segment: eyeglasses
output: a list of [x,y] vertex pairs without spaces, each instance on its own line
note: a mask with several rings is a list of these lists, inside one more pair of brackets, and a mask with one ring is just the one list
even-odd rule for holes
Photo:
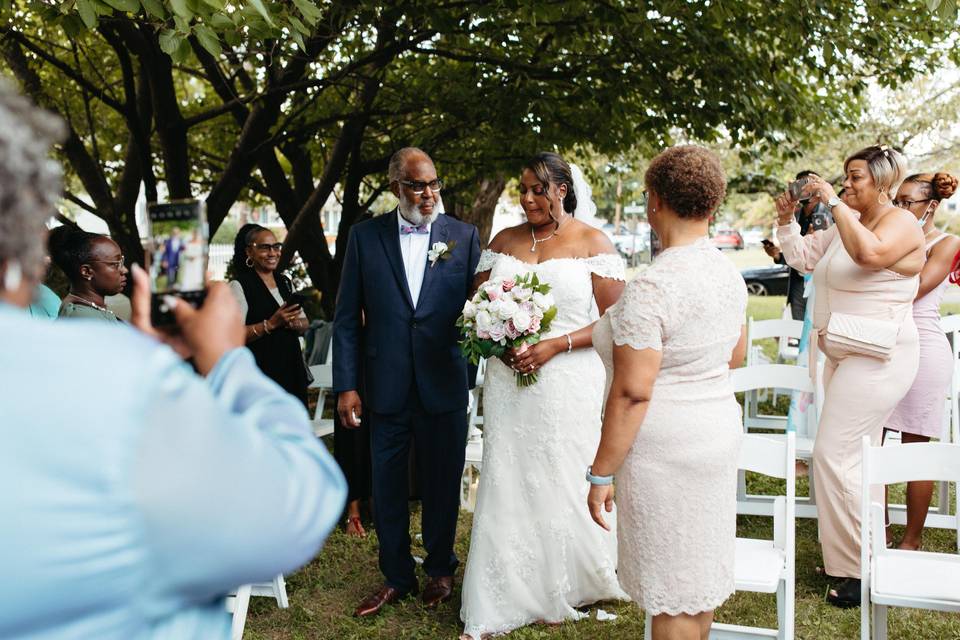
[[273,244],[265,243],[252,243],[248,245],[258,251],[267,252],[273,250],[277,252],[282,252],[283,247],[283,243],[279,242]]
[[411,189],[415,195],[420,195],[429,187],[432,192],[439,192],[443,187],[443,181],[439,178],[429,182],[417,181],[399,181],[399,183]]
[[114,261],[94,259],[90,260],[90,262],[98,262],[106,264],[114,269],[119,270],[124,266],[125,262],[124,256],[121,255],[119,260]]
[[907,209],[916,204],[930,201],[933,198],[925,198],[927,199],[915,200],[909,200],[905,199],[901,200],[894,200],[893,203],[896,206],[900,208]]

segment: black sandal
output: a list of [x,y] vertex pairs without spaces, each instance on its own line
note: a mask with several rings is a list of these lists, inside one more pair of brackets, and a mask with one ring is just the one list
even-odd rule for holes
[[826,597],[827,603],[840,608],[854,608],[860,606],[861,602],[861,580],[854,578],[846,578],[832,589],[828,589]]

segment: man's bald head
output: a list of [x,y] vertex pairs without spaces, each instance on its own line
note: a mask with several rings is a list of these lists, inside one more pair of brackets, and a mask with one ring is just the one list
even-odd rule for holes
[[391,183],[400,181],[406,179],[407,165],[414,162],[429,162],[432,166],[433,162],[427,153],[416,147],[405,147],[393,153],[388,166],[388,179]]

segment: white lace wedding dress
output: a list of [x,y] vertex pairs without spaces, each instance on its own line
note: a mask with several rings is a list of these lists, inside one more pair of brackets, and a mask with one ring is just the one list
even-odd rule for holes
[[[616,537],[591,521],[586,504],[588,485],[583,476],[598,446],[605,376],[603,365],[593,348],[558,354],[539,371],[539,382],[527,388],[516,387],[514,371],[495,358],[487,362],[484,392],[484,444],[482,470],[464,579],[461,615],[467,634],[478,640],[485,634],[506,632],[537,621],[556,622],[583,617],[574,607],[603,600],[627,598],[617,581]],[[625,268],[619,255],[605,254],[583,259],[571,258],[551,259],[538,264],[526,264],[511,256],[484,250],[476,272],[491,270],[491,280],[531,272],[551,285],[558,312],[546,337],[561,336],[597,320],[591,274],[623,281]]]
[[691,245],[666,249],[648,269],[628,284],[620,300],[610,307],[594,328],[593,342],[611,377],[613,344],[662,351],[662,362],[648,409],[632,448],[616,477],[616,502],[618,509],[619,581],[628,594],[649,614],[694,614],[717,608],[734,590],[734,565],[737,463],[742,435],[741,411],[729,382],[729,360],[742,331],[747,297],[744,281],[732,263],[704,238]]

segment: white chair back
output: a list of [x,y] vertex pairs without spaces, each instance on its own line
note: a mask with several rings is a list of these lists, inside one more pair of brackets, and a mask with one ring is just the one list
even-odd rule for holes
[[730,379],[735,392],[745,392],[762,389],[775,388],[812,393],[814,389],[809,370],[795,365],[779,364],[762,364],[764,365],[749,366],[731,370]]

